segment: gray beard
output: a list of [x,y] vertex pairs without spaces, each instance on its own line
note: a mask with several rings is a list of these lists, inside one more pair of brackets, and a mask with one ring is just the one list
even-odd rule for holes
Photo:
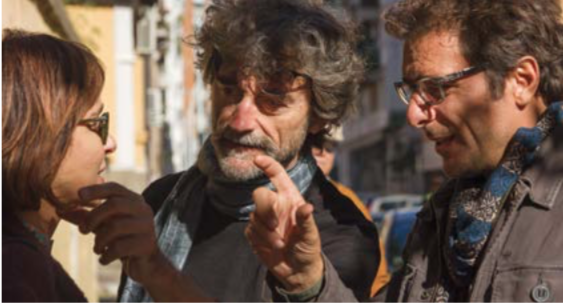
[[263,172],[259,168],[255,167],[241,171],[240,169],[236,169],[227,163],[225,157],[221,160],[218,159],[217,154],[209,138],[205,141],[204,145],[199,154],[197,164],[198,168],[207,176],[221,182],[230,183],[244,182],[264,176]]
[[[214,151],[213,158],[210,163],[213,167],[214,177],[216,176],[226,181],[235,182],[245,182],[265,176],[262,170],[253,164],[243,170],[229,163],[233,158],[240,159],[251,162],[255,156],[238,153],[234,153],[224,156],[220,156],[217,151]],[[267,151],[263,152],[277,161],[285,167],[296,157],[301,149],[301,143],[300,148],[295,149],[283,154],[274,154]]]
[[[214,176],[224,179],[230,182],[244,182],[264,176],[263,171],[257,167],[252,162],[255,156],[243,153],[237,153],[234,151],[223,151],[215,144],[220,144],[218,141],[224,138],[240,144],[244,144],[261,149],[263,153],[271,157],[287,168],[290,163],[298,154],[301,150],[307,137],[308,123],[294,135],[289,142],[286,149],[278,149],[271,140],[259,140],[262,138],[249,135],[239,137],[231,131],[224,131],[216,138],[211,138],[212,151],[214,156],[211,163],[214,167]],[[234,159],[238,159],[252,163],[245,169],[241,169],[230,163]]]
[[252,161],[251,156],[247,156],[243,154],[236,154],[222,157],[218,160],[219,167],[222,174],[226,179],[237,182],[238,181],[248,181],[260,177],[264,176],[263,171],[254,165],[244,170],[238,169],[228,163],[230,158],[234,158],[243,159],[247,161]]
[[[234,154],[222,156],[215,149],[209,138],[205,143],[199,154],[197,164],[201,171],[202,171],[208,176],[220,181],[229,183],[244,182],[263,177],[264,175],[263,171],[253,164],[247,168],[243,170],[234,166],[229,163],[229,159],[235,158],[244,159],[248,157],[247,161],[252,161],[253,156],[242,154]],[[285,167],[297,156],[303,146],[306,136],[304,136],[297,145],[299,147],[285,152],[274,153],[266,149],[264,153],[279,162]]]

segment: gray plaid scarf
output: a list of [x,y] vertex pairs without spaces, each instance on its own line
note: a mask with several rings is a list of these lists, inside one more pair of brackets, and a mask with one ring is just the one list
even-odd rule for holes
[[[240,221],[247,221],[250,213],[254,210],[254,204],[252,200],[252,192],[257,188],[263,186],[274,189],[270,181],[265,177],[261,177],[245,182],[228,182],[228,180],[215,178],[221,175],[215,173],[218,166],[213,147],[208,139],[200,152],[197,165],[182,174],[163,204],[155,216],[155,224],[158,244],[162,252],[178,270],[185,270],[185,266],[200,220],[204,201],[208,201],[219,211]],[[307,152],[303,152],[300,156],[298,163],[287,172],[302,194],[308,189],[317,170],[317,165],[308,148],[306,148]],[[127,276],[120,302],[150,302],[154,301],[141,285]]]

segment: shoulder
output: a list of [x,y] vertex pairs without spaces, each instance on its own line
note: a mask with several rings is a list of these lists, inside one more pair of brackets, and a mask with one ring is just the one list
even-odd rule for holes
[[32,242],[22,238],[3,238],[2,245],[2,296],[4,301],[28,301],[47,300],[51,298],[55,299],[55,291],[52,258],[39,248],[35,246]]
[[29,263],[37,266],[41,269],[47,268],[50,264],[50,258],[45,251],[44,251],[34,242],[23,237],[12,237],[3,235],[2,244],[2,251],[3,269],[7,269],[18,268]]
[[563,143],[560,139],[563,135],[563,126],[558,126],[553,131],[552,135],[544,142],[539,150],[535,160],[531,166],[524,172],[522,178],[531,188],[530,193],[530,197],[534,204],[543,208],[551,209],[553,208],[563,212]]
[[363,202],[356,194],[353,190],[344,185],[343,184],[333,180],[329,181],[336,187],[339,192],[351,200],[357,208],[361,211],[364,216],[368,221],[372,221],[371,215],[370,215],[369,211]]
[[332,221],[339,225],[349,225],[360,226],[364,229],[371,230],[375,233],[375,228],[372,222],[368,221],[362,212],[354,202],[340,190],[321,173],[317,173],[313,180],[313,184],[305,194],[306,199],[315,206],[316,214],[322,222],[318,222],[319,226],[326,220]]

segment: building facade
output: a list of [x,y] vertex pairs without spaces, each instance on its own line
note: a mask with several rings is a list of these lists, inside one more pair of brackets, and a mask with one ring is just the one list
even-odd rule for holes
[[354,20],[361,25],[363,36],[359,49],[365,58],[367,65],[365,79],[361,86],[359,97],[357,114],[344,124],[344,141],[339,146],[337,159],[338,177],[343,183],[350,186],[362,196],[367,198],[384,195],[403,193],[424,193],[427,189],[425,176],[440,173],[436,153],[425,142],[419,132],[408,126],[405,119],[406,107],[396,95],[393,83],[401,79],[402,56],[403,48],[402,42],[386,34],[380,16],[384,9],[397,0],[343,0],[333,2],[346,10]]

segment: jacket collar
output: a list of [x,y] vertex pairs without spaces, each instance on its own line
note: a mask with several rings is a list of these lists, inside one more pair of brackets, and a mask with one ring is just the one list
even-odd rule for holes
[[428,222],[438,220],[440,221],[447,214],[449,201],[453,194],[455,189],[456,183],[456,179],[450,179],[443,184],[440,188],[429,200],[425,202],[422,209],[417,216],[422,220]]
[[563,159],[563,143],[561,139],[563,136],[563,126],[557,126],[553,131],[549,138],[542,145],[536,160],[532,166],[522,175],[523,182],[529,187],[530,199],[533,204],[546,209],[551,209],[559,195],[563,193]]
[[[525,184],[530,194],[530,199],[533,204],[548,210],[552,208],[558,196],[563,194],[563,162],[563,140],[555,138],[563,138],[563,126],[558,125],[553,131],[546,141],[542,145],[536,159],[531,167],[523,173],[521,179]],[[449,201],[455,189],[456,179],[450,179],[438,190],[430,200],[426,202],[422,209],[417,216],[424,221],[428,221],[441,220],[447,214]]]

